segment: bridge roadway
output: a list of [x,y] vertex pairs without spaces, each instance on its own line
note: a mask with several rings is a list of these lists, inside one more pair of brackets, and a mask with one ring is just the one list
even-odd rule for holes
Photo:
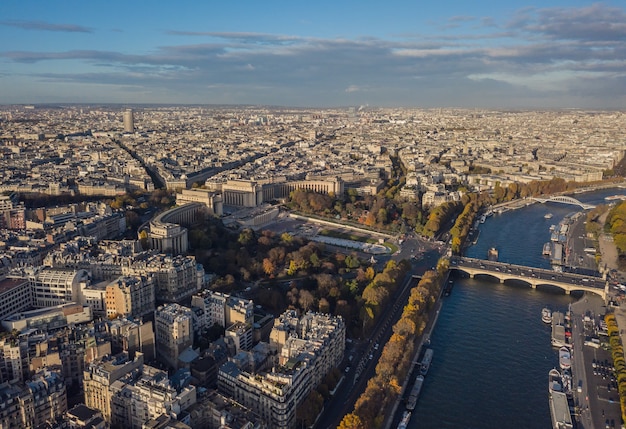
[[542,285],[546,285],[558,287],[562,289],[568,294],[573,291],[582,291],[595,293],[606,299],[608,292],[608,282],[601,278],[581,275],[577,274],[556,272],[552,270],[543,269],[486,260],[463,257],[452,257],[450,261],[450,269],[465,272],[472,278],[476,275],[486,275],[498,278],[501,284],[508,280],[516,280],[524,282],[528,284],[533,288]]

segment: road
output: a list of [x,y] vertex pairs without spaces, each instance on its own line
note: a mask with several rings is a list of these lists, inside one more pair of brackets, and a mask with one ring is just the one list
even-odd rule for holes
[[[585,337],[595,335],[599,320],[606,311],[603,299],[592,295],[586,295],[584,298],[572,304],[572,319],[573,357],[572,366],[575,403],[579,406],[579,422],[584,429],[605,428],[608,419],[610,428],[612,422],[616,422],[613,427],[620,427],[621,415],[617,386],[612,369],[612,358],[610,352],[601,348],[592,347],[584,344]],[[577,385],[582,381],[581,392],[577,392]],[[586,315],[588,319],[584,319]]]

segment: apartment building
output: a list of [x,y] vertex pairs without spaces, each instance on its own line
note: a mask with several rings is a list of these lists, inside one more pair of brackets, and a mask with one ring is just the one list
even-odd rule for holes
[[178,368],[179,364],[178,360],[181,353],[193,345],[193,311],[189,308],[173,303],[158,307],[155,313],[155,331],[157,350],[157,359],[172,368]]
[[145,423],[162,415],[175,418],[196,403],[196,389],[188,383],[191,377],[189,372],[179,371],[170,380],[165,372],[144,364],[140,375],[136,376],[132,374],[116,381],[111,386],[111,426],[132,429],[142,429]]
[[105,421],[111,423],[111,403],[112,393],[110,388],[113,383],[132,371],[140,371],[143,366],[144,358],[141,353],[137,353],[134,360],[128,360],[128,353],[123,353],[113,356],[107,356],[92,362],[86,367],[83,373],[83,384],[85,399],[85,405],[90,408],[96,409],[101,411]]
[[133,260],[131,264],[122,266],[122,273],[125,275],[152,275],[155,286],[155,297],[158,302],[178,302],[193,295],[196,292],[201,289],[204,283],[204,269],[202,265],[198,264],[194,258],[190,256],[169,256],[162,254],[147,254]]
[[243,361],[232,359],[221,366],[218,373],[218,388],[226,395],[250,408],[261,416],[270,428],[294,428],[296,424],[295,409],[321,381],[330,370],[338,366],[343,358],[345,347],[345,325],[342,318],[310,312],[300,318],[295,311],[287,311],[278,318],[270,335],[270,345],[268,353],[278,352],[278,361],[269,372],[258,372],[245,363],[248,359]]
[[63,415],[68,410],[66,387],[63,377],[58,372],[48,371],[43,371],[36,374],[27,382],[25,386],[33,401],[29,401],[32,405],[31,415],[33,419],[33,428],[41,427],[49,421],[53,421]]
[[0,385],[0,427],[9,429],[13,428],[28,429],[33,429],[41,427],[48,421],[52,421],[62,416],[67,410],[67,400],[66,387],[61,376],[54,372],[42,372],[33,376],[33,378],[24,384],[16,382],[5,382]]
[[228,427],[246,429],[264,429],[269,427],[265,423],[256,413],[216,391],[211,389],[198,394],[197,403],[188,409],[190,424],[191,428],[213,428]]
[[112,282],[106,286],[106,314],[108,318],[123,317],[131,317],[140,318],[145,315],[152,313],[155,308],[155,288],[152,276],[148,277],[144,276],[123,276]]
[[33,291],[30,282],[24,278],[7,278],[0,280],[0,320],[1,320],[10,315],[32,307],[33,305]]
[[310,384],[310,367],[304,364],[296,362],[289,366],[274,368],[273,372],[259,374],[240,369],[234,362],[230,361],[221,366],[218,373],[218,388],[222,393],[252,410],[262,418],[269,427],[279,429],[291,429],[296,427],[296,417],[295,413],[297,405],[306,397],[311,389],[315,387]]
[[127,352],[130,359],[134,359],[137,352],[141,352],[144,357],[144,361],[150,362],[156,359],[156,342],[153,328],[153,324],[150,320],[143,323],[123,318],[119,318],[105,322],[105,327],[110,336],[111,348],[113,354],[117,354],[123,352]]
[[236,322],[240,322],[246,324],[251,324],[253,319],[254,305],[252,300],[236,297],[207,289],[204,289],[192,296],[191,305],[202,310],[202,314],[200,318],[201,329],[210,327],[216,324],[226,328]]

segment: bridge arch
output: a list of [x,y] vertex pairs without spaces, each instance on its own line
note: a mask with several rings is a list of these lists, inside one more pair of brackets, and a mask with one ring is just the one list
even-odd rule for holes
[[587,204],[580,201],[572,197],[564,195],[556,195],[548,198],[544,198],[534,197],[534,200],[542,203],[549,202],[555,202],[564,204],[577,205],[584,209],[590,209],[595,207],[595,205]]

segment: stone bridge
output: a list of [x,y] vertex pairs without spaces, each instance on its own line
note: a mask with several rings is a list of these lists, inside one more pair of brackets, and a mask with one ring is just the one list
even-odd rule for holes
[[472,278],[478,275],[485,275],[498,279],[502,284],[508,280],[515,280],[527,283],[533,288],[543,285],[558,287],[564,290],[566,294],[576,291],[581,291],[595,293],[606,299],[608,292],[608,282],[600,277],[585,276],[579,274],[555,272],[555,271],[505,263],[462,257],[453,257],[450,261],[450,269],[465,272]]

